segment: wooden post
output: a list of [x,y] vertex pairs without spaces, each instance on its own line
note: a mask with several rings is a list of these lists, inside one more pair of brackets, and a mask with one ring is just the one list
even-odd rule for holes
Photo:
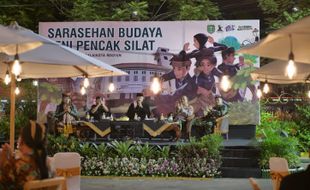
[[15,133],[15,90],[16,86],[15,75],[11,73],[11,81],[10,98],[10,146],[12,151],[14,151]]

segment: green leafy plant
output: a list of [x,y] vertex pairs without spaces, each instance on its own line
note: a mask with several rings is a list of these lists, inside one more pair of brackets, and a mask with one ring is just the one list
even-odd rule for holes
[[283,137],[278,133],[273,133],[269,132],[268,136],[260,143],[261,153],[260,162],[260,166],[263,168],[268,168],[269,162],[270,157],[282,157],[286,159],[287,160],[290,167],[295,167],[299,164],[298,149],[298,141],[296,138],[292,137]]
[[170,146],[166,146],[160,147],[162,146],[157,146],[158,150],[157,151],[158,156],[157,154],[158,159],[159,158],[168,158],[170,154]]
[[154,158],[155,156],[154,157],[155,152],[154,147],[151,146],[147,143],[143,145],[139,144],[134,146],[135,148],[135,156],[138,158],[145,158],[149,159],[150,158]]
[[97,156],[97,146],[93,143],[85,142],[87,143],[80,144],[79,148],[79,152],[81,156],[82,155],[88,158],[92,157]]
[[103,159],[109,155],[107,155],[108,151],[108,146],[105,145],[107,144],[101,143],[101,144],[97,146],[95,143],[94,146],[96,149],[96,153],[97,157]]
[[118,141],[114,141],[109,144],[109,145],[112,149],[113,150],[115,155],[121,157],[130,157],[134,152],[134,147],[132,145],[132,141],[123,141],[125,142]]
[[48,148],[48,154],[51,156],[58,152],[80,152],[80,142],[77,138],[71,137],[68,138],[62,135],[56,137],[52,135],[48,135],[48,145],[47,150]]

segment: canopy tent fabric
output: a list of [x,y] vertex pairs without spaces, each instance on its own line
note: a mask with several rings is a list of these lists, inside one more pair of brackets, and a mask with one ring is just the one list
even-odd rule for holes
[[310,58],[309,54],[310,44],[310,15],[294,23],[275,31],[271,33],[265,38],[259,42],[253,45],[240,49],[237,53],[243,53],[265,57],[276,59],[284,60],[288,60],[290,51],[291,53],[291,47],[290,45],[292,41],[292,51],[294,55],[294,60],[297,62],[306,63],[310,64]]
[[289,79],[285,74],[284,75],[287,63],[288,62],[280,60],[276,60],[269,63],[263,66],[252,72],[251,71],[251,76],[253,80],[258,80],[263,82],[267,80],[269,82],[267,83],[284,84],[303,83],[307,80],[310,75],[310,66],[309,64],[299,63],[295,63],[297,69],[297,73],[295,77],[293,79]]

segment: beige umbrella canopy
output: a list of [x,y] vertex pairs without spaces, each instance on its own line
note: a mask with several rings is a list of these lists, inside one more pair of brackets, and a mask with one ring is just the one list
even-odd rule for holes
[[243,53],[265,57],[276,59],[284,60],[288,60],[291,50],[294,55],[294,60],[297,62],[306,63],[310,63],[310,57],[309,53],[310,45],[310,15],[294,23],[282,28],[271,33],[265,38],[258,43],[251,46],[240,49],[237,53]]
[[25,52],[38,47],[44,43],[48,43],[48,41],[37,36],[32,34],[36,34],[34,32],[25,28],[21,27],[15,22],[10,25],[11,26],[5,27],[7,26],[0,25],[0,52],[3,52],[9,55],[15,55],[16,53],[20,53]]
[[289,79],[288,77],[284,75],[286,67],[286,61],[278,60],[269,63],[259,68],[252,72],[251,71],[251,76],[253,80],[258,80],[263,82],[267,80],[269,82],[267,83],[283,84],[304,83],[308,78],[310,74],[310,65],[308,64],[299,63],[295,63],[297,69],[297,73],[295,77],[293,79]]
[[[22,68],[22,71],[20,75],[21,78],[47,78],[70,77],[76,77],[80,76],[89,77],[93,77],[117,75],[125,75],[128,74],[114,67],[86,55],[82,53],[64,46],[24,28],[16,25],[13,29],[22,31],[23,35],[29,36],[29,38],[36,39],[37,41],[33,40],[33,42],[38,42],[37,48],[24,53],[20,53],[26,42],[19,44],[17,40],[12,38],[12,45],[16,46],[17,45]],[[15,80],[12,80],[11,83],[11,93],[10,138],[10,144],[11,148],[14,148],[14,132],[15,128],[14,124],[15,116]],[[12,56],[0,62],[0,78],[4,78],[7,70],[8,72],[12,66],[13,56]],[[4,42],[1,50],[9,55],[14,55],[14,49],[10,49],[9,39],[8,38],[5,44]],[[3,34],[0,32],[0,45]],[[16,76],[11,73],[11,78],[14,79]],[[6,37],[15,37],[7,35]]]

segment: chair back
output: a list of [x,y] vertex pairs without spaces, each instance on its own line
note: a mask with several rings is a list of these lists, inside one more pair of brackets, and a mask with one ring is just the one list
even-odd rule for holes
[[249,181],[251,185],[253,190],[261,190],[256,181],[254,178],[249,178]]
[[282,181],[283,177],[284,177],[289,174],[288,162],[287,161],[285,158],[277,157],[271,157],[269,160],[270,175],[271,177],[272,182],[273,190],[279,190],[281,181]]
[[80,190],[80,174],[81,158],[79,154],[75,152],[63,152],[61,153],[56,153],[54,156],[54,166],[56,173],[57,176],[62,176],[66,178],[67,188],[69,190]]
[[66,182],[64,177],[56,177],[54,178],[47,179],[41,180],[35,180],[29,181],[24,184],[24,190],[65,190],[66,186]]

